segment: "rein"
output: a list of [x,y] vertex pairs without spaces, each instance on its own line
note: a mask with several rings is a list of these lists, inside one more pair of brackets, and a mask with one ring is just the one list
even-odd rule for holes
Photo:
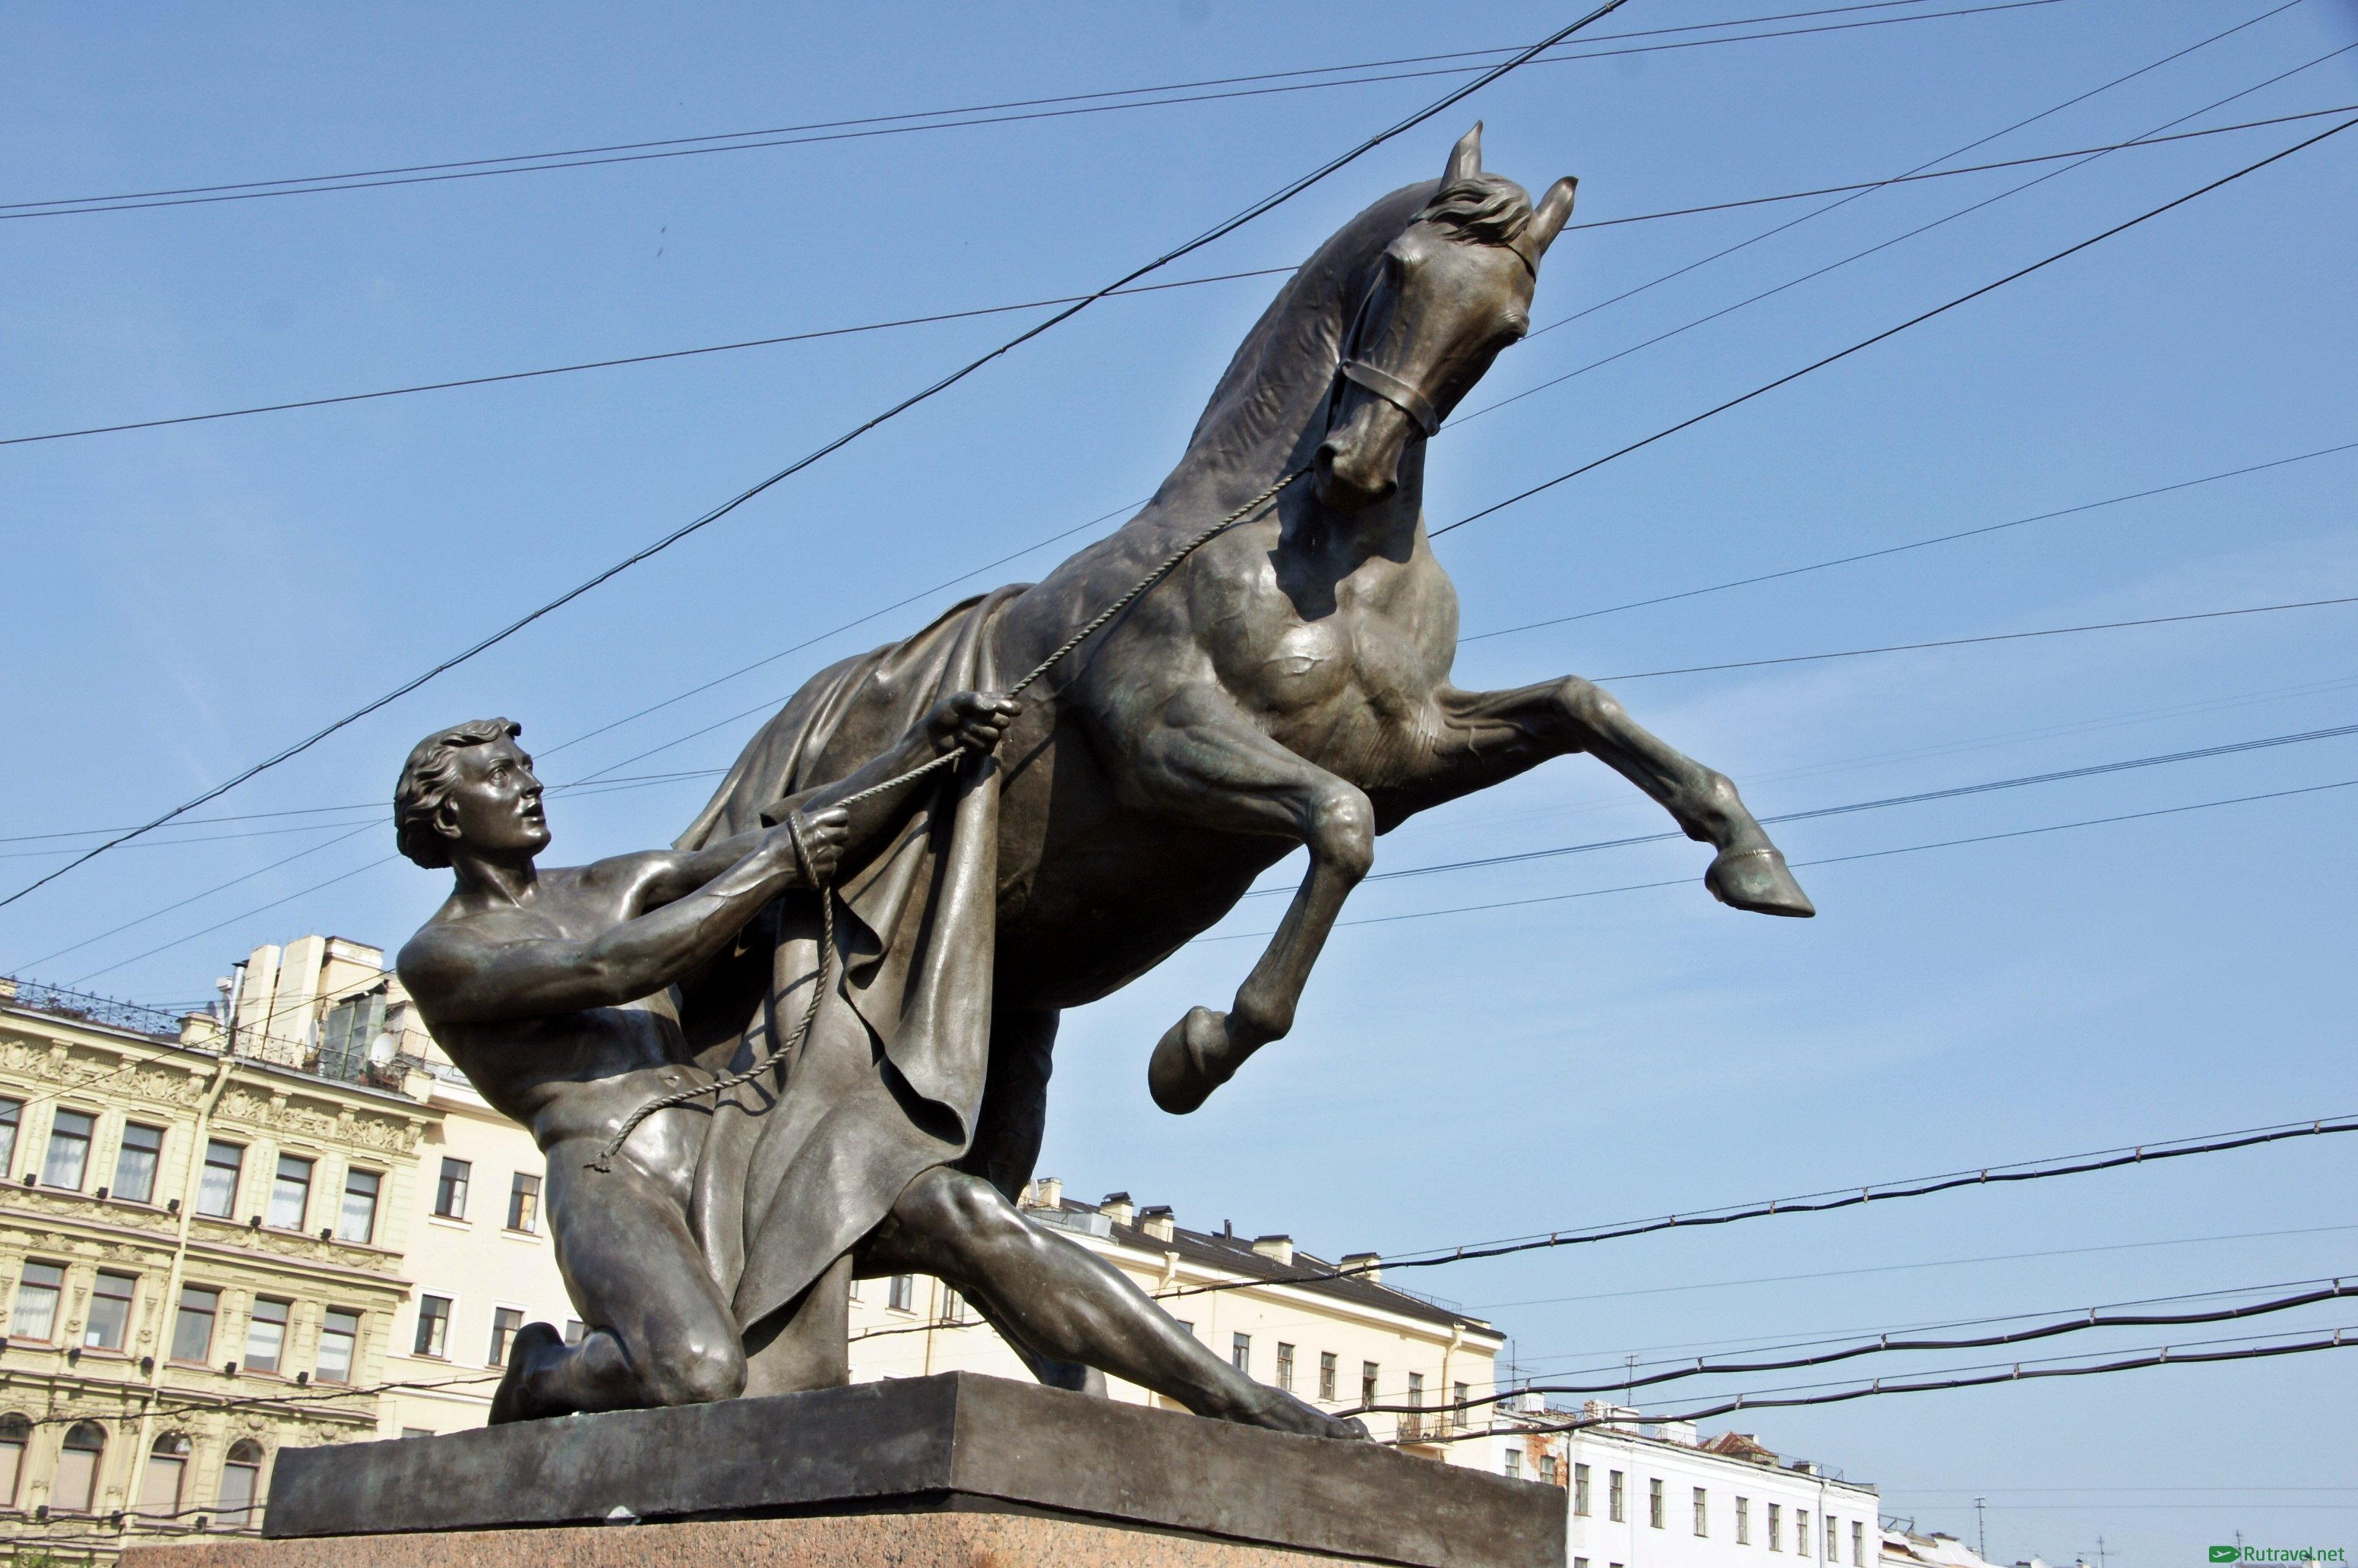
[[[611,1173],[612,1158],[640,1124],[659,1111],[687,1104],[708,1094],[717,1097],[763,1075],[782,1060],[789,1060],[806,1042],[829,984],[835,927],[833,887],[815,877],[802,835],[799,812],[789,812],[784,821],[802,881],[818,895],[821,906],[821,930],[812,996],[789,1040],[747,1067],[715,1081],[663,1096],[634,1109],[585,1169]],[[1310,470],[1306,467],[1291,470],[1217,523],[1192,536],[1037,664],[1004,693],[1011,698],[1021,695],[1130,605],[1150,591],[1203,546],[1251,518]],[[897,789],[960,761],[965,752],[955,746],[921,765],[833,803],[829,809],[848,808]]]

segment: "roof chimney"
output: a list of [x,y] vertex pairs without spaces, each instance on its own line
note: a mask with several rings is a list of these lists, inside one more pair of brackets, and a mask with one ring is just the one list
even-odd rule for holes
[[1109,1217],[1114,1224],[1126,1227],[1132,1224],[1136,1209],[1130,1194],[1126,1192],[1116,1192],[1106,1195],[1098,1206],[1100,1212]]
[[1344,1254],[1340,1260],[1340,1266],[1345,1272],[1371,1282],[1380,1282],[1381,1273],[1379,1254],[1369,1252]]
[[1168,1206],[1149,1206],[1139,1212],[1139,1224],[1148,1236],[1168,1243],[1174,1238],[1175,1220],[1173,1208]]
[[1290,1266],[1293,1263],[1294,1250],[1292,1237],[1284,1235],[1270,1235],[1257,1238],[1252,1244],[1252,1250],[1257,1254],[1272,1260],[1282,1265]]
[[1036,1184],[1036,1206],[1053,1210],[1060,1209],[1062,1205],[1062,1179],[1052,1177],[1042,1177]]

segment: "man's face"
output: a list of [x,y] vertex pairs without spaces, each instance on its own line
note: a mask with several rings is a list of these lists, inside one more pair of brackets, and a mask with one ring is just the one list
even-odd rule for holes
[[507,736],[492,742],[458,751],[458,779],[449,790],[439,821],[447,829],[455,828],[457,842],[469,850],[495,858],[529,857],[546,846],[551,838],[542,808],[543,785],[532,773],[532,759]]

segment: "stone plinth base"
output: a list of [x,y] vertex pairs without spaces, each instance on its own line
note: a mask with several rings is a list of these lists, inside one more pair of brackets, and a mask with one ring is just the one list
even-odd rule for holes
[[[1415,1457],[1373,1444],[1289,1435],[971,1374],[957,1373],[793,1394],[525,1422],[424,1438],[281,1450],[275,1462],[262,1542],[185,1548],[219,1553],[222,1568],[492,1568],[481,1553],[543,1554],[568,1563],[730,1562],[730,1552],[781,1563],[907,1564],[1293,1563],[1305,1555],[1412,1568],[1563,1568],[1566,1531],[1564,1490]],[[995,1557],[977,1541],[1029,1543]],[[169,1558],[182,1568],[210,1568],[211,1558]],[[738,1540],[726,1532],[756,1520],[765,1527]]]
[[121,1568],[712,1568],[717,1563],[740,1568],[1330,1568],[1378,1560],[1309,1553],[1272,1547],[1168,1535],[1059,1519],[976,1513],[704,1521],[617,1528],[585,1527],[176,1544],[129,1548]]

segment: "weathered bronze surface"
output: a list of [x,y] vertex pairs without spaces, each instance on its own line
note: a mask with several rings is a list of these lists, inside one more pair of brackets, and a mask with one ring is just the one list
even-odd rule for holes
[[[1714,848],[1704,885],[1738,909],[1802,916],[1814,911],[1731,783],[1641,729],[1608,694],[1576,676],[1488,693],[1451,685],[1458,609],[1421,515],[1427,439],[1526,324],[1541,260],[1573,208],[1569,178],[1539,200],[1480,168],[1478,126],[1454,148],[1444,178],[1386,196],[1330,238],[1282,290],[1223,376],[1179,464],[1141,514],[1046,577],[958,605],[920,633],[822,671],[761,731],[674,851],[530,879],[538,798],[496,775],[514,749],[504,736],[458,750],[460,787],[429,825],[457,860],[460,891],[402,956],[401,969],[446,1045],[550,1151],[552,1222],[591,1340],[574,1351],[532,1329],[501,1396],[504,1417],[779,1392],[844,1381],[847,1282],[853,1274],[928,1271],[956,1285],[1048,1381],[1082,1388],[1094,1367],[1165,1393],[1199,1413],[1319,1435],[1359,1431],[1237,1374],[1087,1249],[1023,1219],[1011,1202],[1037,1159],[1057,1016],[1131,981],[1226,914],[1260,873],[1298,845],[1311,863],[1277,931],[1226,1011],[1194,1008],[1152,1050],[1148,1088],[1164,1110],[1189,1112],[1291,1024],[1311,968],[1380,834],[1418,813],[1571,752],[1590,752],[1660,803],[1689,837]],[[649,1099],[719,1079],[738,1079],[633,1131],[610,1174],[585,1158]],[[824,809],[958,743],[967,762],[827,818]],[[994,693],[1151,582],[1013,705]],[[1155,578],[1181,545],[1239,507],[1248,514]],[[807,872],[778,833],[801,809]]]

